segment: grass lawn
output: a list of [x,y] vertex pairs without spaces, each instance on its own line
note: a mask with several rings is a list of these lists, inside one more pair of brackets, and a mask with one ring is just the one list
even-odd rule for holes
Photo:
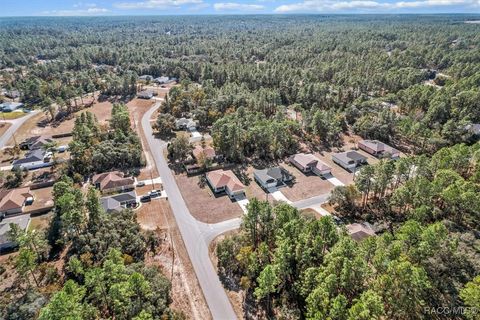
[[6,119],[7,120],[11,120],[16,119],[22,117],[26,115],[26,113],[22,111],[17,111],[13,112],[2,112],[0,116],[0,120]]
[[52,213],[48,213],[38,216],[32,217],[29,226],[29,230],[45,230],[47,229],[51,219],[53,215]]

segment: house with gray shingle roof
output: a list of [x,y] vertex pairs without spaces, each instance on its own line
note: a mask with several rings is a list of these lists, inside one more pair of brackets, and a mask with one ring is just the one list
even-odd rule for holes
[[367,157],[366,157],[359,153],[355,151],[345,151],[347,152],[336,153],[332,155],[332,159],[334,162],[342,167],[347,170],[352,171],[359,166],[369,163],[367,161]]
[[106,213],[113,212],[117,211],[118,212],[123,210],[129,207],[135,206],[137,203],[137,196],[135,191],[131,191],[126,193],[122,193],[115,195],[107,197],[102,197],[100,200],[102,206]]
[[293,177],[287,170],[280,166],[279,167],[275,167],[258,170],[254,170],[254,177],[257,182],[265,189],[267,189],[283,185],[287,182],[292,181]]

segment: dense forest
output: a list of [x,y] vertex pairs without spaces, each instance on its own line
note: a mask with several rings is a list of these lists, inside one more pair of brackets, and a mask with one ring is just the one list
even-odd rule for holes
[[[249,16],[112,17],[86,18],[0,18],[0,79],[5,93],[17,89],[26,107],[42,109],[53,122],[75,113],[89,96],[126,101],[140,89],[137,80],[140,75],[176,77],[180,83],[166,97],[154,128],[165,136],[175,128],[175,118],[190,116],[211,133],[215,149],[231,162],[242,163],[246,157],[278,161],[297,151],[303,142],[313,149],[340,146],[344,135],[354,134],[387,142],[410,155],[395,162],[386,160],[360,170],[353,185],[335,188],[329,201],[343,222],[366,221],[381,227],[378,236],[357,243],[330,217],[314,219],[285,204],[275,206],[252,198],[239,232],[219,243],[217,250],[219,272],[227,288],[244,292],[244,311],[248,317],[291,319],[449,319],[452,315],[431,313],[439,307],[464,308],[457,318],[478,319],[480,304],[480,201],[480,176],[479,147],[470,125],[480,123],[480,25],[465,23],[468,15]],[[130,210],[108,217],[100,207],[96,190],[81,188],[79,183],[93,173],[116,169],[132,172],[144,164],[139,138],[132,129],[126,105],[115,103],[109,125],[103,126],[87,111],[76,119],[70,146],[71,158],[54,190],[54,215],[47,234],[12,229],[10,237],[20,245],[14,268],[26,281],[18,284],[20,298],[12,302],[2,296],[2,319],[104,319],[169,319],[182,317],[170,309],[170,284],[158,269],[145,265],[145,257],[155,246],[155,238],[141,232],[134,213]],[[169,145],[169,158],[184,160],[191,148],[186,137],[178,137]],[[61,275],[50,264],[61,260]],[[289,110],[300,116],[297,120],[286,116]]]
[[[455,314],[476,320],[479,294],[478,277],[470,283],[480,272],[478,229],[480,222],[479,179],[480,165],[479,156],[480,144],[471,147],[460,145],[442,149],[431,158],[423,156],[386,161],[362,169],[357,177],[354,185],[337,187],[332,193],[330,201],[335,207],[336,213],[343,221],[368,221],[384,227],[381,235],[359,242],[353,241],[341,224],[339,229],[331,217],[317,219],[303,215],[296,209],[287,205],[271,206],[268,202],[252,201],[239,233],[221,242],[217,248],[220,272],[227,287],[234,290],[243,289],[247,314],[295,319],[430,319],[435,311],[445,307],[450,311],[464,305],[466,312]],[[451,319],[452,314],[435,314],[435,317]]]
[[[241,107],[270,117],[287,105],[304,113],[304,120],[309,132],[322,134],[325,141],[331,144],[339,128],[345,130],[348,124],[362,136],[388,140],[416,152],[433,152],[444,146],[468,141],[470,134],[465,128],[468,124],[480,122],[479,105],[479,38],[478,25],[463,23],[469,17],[464,15],[424,16],[272,16],[210,17],[64,18],[0,19],[0,68],[9,88],[19,89],[26,104],[42,106],[47,112],[55,102],[61,114],[68,113],[80,94],[97,90],[108,95],[131,95],[136,91],[135,78],[140,74],[165,75],[200,84],[195,90],[188,88],[172,94],[177,102],[169,108],[175,112],[190,111],[195,113],[203,125],[210,125],[224,114]],[[321,120],[331,118],[332,113],[341,118],[337,125],[327,125]]]

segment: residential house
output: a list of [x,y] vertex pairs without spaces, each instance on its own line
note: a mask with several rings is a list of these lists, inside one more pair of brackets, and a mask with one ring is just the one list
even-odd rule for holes
[[470,133],[473,137],[480,137],[480,123],[474,123],[467,125],[465,128],[466,131]]
[[137,196],[135,191],[129,191],[131,192],[117,194],[112,196],[106,197],[101,197],[100,201],[103,208],[107,213],[112,212],[118,212],[124,209],[134,207],[137,205]]
[[358,143],[358,147],[368,153],[377,157],[382,158],[398,159],[400,156],[400,151],[384,143],[377,140],[363,140]]
[[3,112],[12,112],[21,108],[24,106],[23,103],[17,102],[5,102],[0,104],[0,110]]
[[193,157],[195,158],[197,162],[202,158],[208,159],[209,160],[214,161],[216,157],[216,153],[214,149],[213,148],[209,146],[203,147],[199,145],[196,145],[192,151]]
[[46,136],[31,136],[19,144],[20,148],[24,150],[30,150],[41,149],[46,145],[53,142],[53,139],[50,138]]
[[111,171],[113,172],[108,172],[97,174],[92,177],[92,183],[96,188],[100,190],[104,193],[121,192],[128,190],[134,189],[135,185],[135,179],[132,177],[124,177],[124,173],[117,171]]
[[15,224],[19,226],[21,230],[26,230],[30,223],[31,219],[29,215],[23,215],[19,216],[7,218],[0,222],[0,255],[16,247],[18,243],[16,243],[9,238],[10,225]]
[[369,163],[367,161],[367,157],[366,157],[359,153],[355,151],[345,151],[347,152],[337,153],[332,155],[332,159],[335,163],[339,165],[345,169],[352,171],[361,165]]
[[154,81],[155,83],[162,84],[166,84],[170,82],[171,82],[169,78],[170,77],[162,76],[161,77],[155,78]]
[[30,191],[30,187],[22,187],[24,188],[19,188],[7,190],[0,191],[0,216],[3,217],[7,215],[13,214],[22,213],[24,206],[28,203],[33,203],[33,195]]
[[245,194],[245,187],[243,184],[235,175],[231,170],[224,170],[220,169],[214,171],[208,172],[206,175],[207,180],[214,192],[217,193],[225,192],[230,198],[234,198]]
[[153,76],[149,75],[141,75],[140,77],[139,75],[139,80],[146,81],[151,81],[155,78]]
[[24,158],[15,160],[12,163],[12,169],[32,170],[51,166],[55,163],[52,160],[52,153],[46,151],[42,149],[35,149],[30,151],[26,154]]
[[20,92],[17,90],[9,90],[5,91],[4,95],[9,98],[14,100],[20,97]]
[[346,226],[348,232],[352,238],[354,240],[358,242],[363,240],[371,236],[375,236],[375,232],[370,224],[366,222],[362,223],[356,223],[350,224]]
[[313,173],[320,176],[327,175],[331,173],[331,167],[323,162],[314,155],[312,154],[301,153],[293,155],[289,158],[289,162],[300,170],[304,173],[312,172]]
[[137,97],[143,99],[149,99],[153,98],[154,94],[153,91],[149,90],[143,90],[145,91],[141,91],[137,93]]
[[197,128],[197,124],[196,123],[193,119],[182,118],[175,120],[175,125],[177,130],[194,130]]
[[254,179],[265,189],[267,189],[283,185],[293,179],[293,177],[287,170],[280,166],[276,167],[268,168],[254,171]]

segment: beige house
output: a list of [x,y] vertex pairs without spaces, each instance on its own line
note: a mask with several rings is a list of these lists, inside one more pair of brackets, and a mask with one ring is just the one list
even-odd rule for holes
[[314,155],[312,154],[301,153],[293,155],[289,159],[290,163],[296,167],[300,170],[305,173],[312,172],[317,175],[321,176],[322,175],[326,175],[331,173],[331,167],[323,162]]
[[27,202],[27,200],[33,202],[33,195],[30,191],[29,187],[20,188],[8,190],[2,190],[0,193],[0,215],[3,216],[9,215],[11,214],[22,213],[24,207]]

